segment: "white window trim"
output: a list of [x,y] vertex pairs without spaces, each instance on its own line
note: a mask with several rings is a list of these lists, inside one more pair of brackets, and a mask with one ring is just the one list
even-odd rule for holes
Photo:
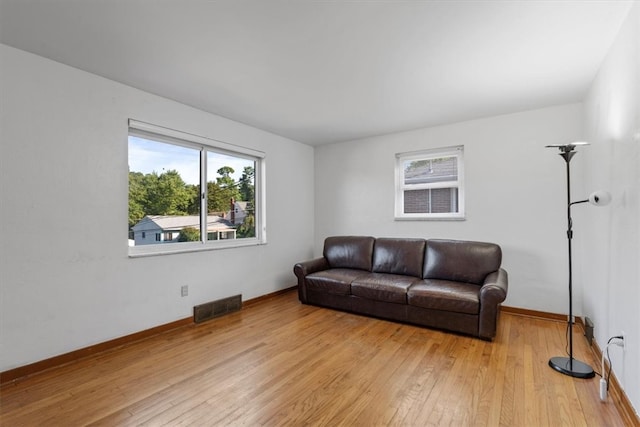
[[[396,153],[395,172],[395,220],[465,220],[464,159],[464,146],[460,145],[451,147],[424,150],[402,153]],[[456,157],[458,162],[458,179],[455,181],[446,181],[434,183],[404,185],[404,177],[403,164],[408,160],[423,160],[432,158],[445,157]],[[458,191],[458,212],[446,213],[404,213],[404,190],[412,190],[446,188],[457,187]]]
[[[200,145],[208,147],[220,152],[242,157],[243,154],[250,157],[265,158],[266,154],[264,152],[241,146],[185,132],[140,121],[129,119],[129,133],[139,134],[140,133],[157,138],[168,138],[163,140],[166,142],[180,145],[184,141],[187,147],[191,147]],[[158,139],[162,143],[163,139]]]
[[[264,152],[209,138],[135,120],[129,119],[128,135],[138,136],[154,140],[201,150],[208,150],[239,157],[255,160],[254,182],[255,192],[255,226],[256,237],[230,240],[208,240],[197,242],[186,242],[167,244],[158,244],[135,246],[128,246],[128,254],[130,258],[205,251],[262,245],[267,244],[266,221],[266,156]],[[206,161],[205,156],[201,156],[201,191],[206,191]],[[201,208],[201,224],[206,222],[206,213]],[[201,234],[205,239],[207,233]]]

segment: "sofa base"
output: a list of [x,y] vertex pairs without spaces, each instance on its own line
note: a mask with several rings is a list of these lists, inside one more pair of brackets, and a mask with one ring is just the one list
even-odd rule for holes
[[351,295],[342,295],[330,294],[307,289],[305,301],[301,299],[302,303],[350,312],[388,320],[395,321],[470,335],[484,340],[491,341],[493,337],[486,337],[480,336],[478,330],[479,316],[470,314],[435,310],[415,306],[371,300]]

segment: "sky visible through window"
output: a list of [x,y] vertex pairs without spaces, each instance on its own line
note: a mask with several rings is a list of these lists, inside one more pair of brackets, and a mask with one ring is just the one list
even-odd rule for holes
[[[134,172],[151,173],[155,171],[159,174],[169,170],[176,170],[187,184],[199,185],[199,150],[176,145],[157,142],[134,136],[129,136],[129,171]],[[242,175],[245,166],[253,166],[253,161],[217,153],[210,153],[207,157],[207,164],[209,180],[217,175],[217,170],[224,166],[229,166],[235,170],[231,177],[237,182]]]

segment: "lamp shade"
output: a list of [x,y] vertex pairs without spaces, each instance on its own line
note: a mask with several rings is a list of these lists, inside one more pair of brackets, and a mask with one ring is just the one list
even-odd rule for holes
[[589,196],[589,203],[590,203],[597,206],[603,206],[608,205],[611,201],[611,194],[608,192],[603,190],[599,190],[594,192]]

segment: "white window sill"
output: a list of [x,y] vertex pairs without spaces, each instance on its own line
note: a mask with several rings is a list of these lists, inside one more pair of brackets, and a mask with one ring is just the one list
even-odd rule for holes
[[466,217],[462,216],[435,216],[431,217],[421,216],[398,216],[394,217],[394,221],[466,221]]
[[236,240],[230,240],[227,242],[219,242],[221,241],[202,243],[203,242],[181,243],[168,243],[162,244],[144,245],[128,248],[129,252],[128,254],[129,258],[135,258],[179,254],[216,250],[255,246],[266,245],[267,241],[261,241],[258,239],[242,239],[242,241]]

